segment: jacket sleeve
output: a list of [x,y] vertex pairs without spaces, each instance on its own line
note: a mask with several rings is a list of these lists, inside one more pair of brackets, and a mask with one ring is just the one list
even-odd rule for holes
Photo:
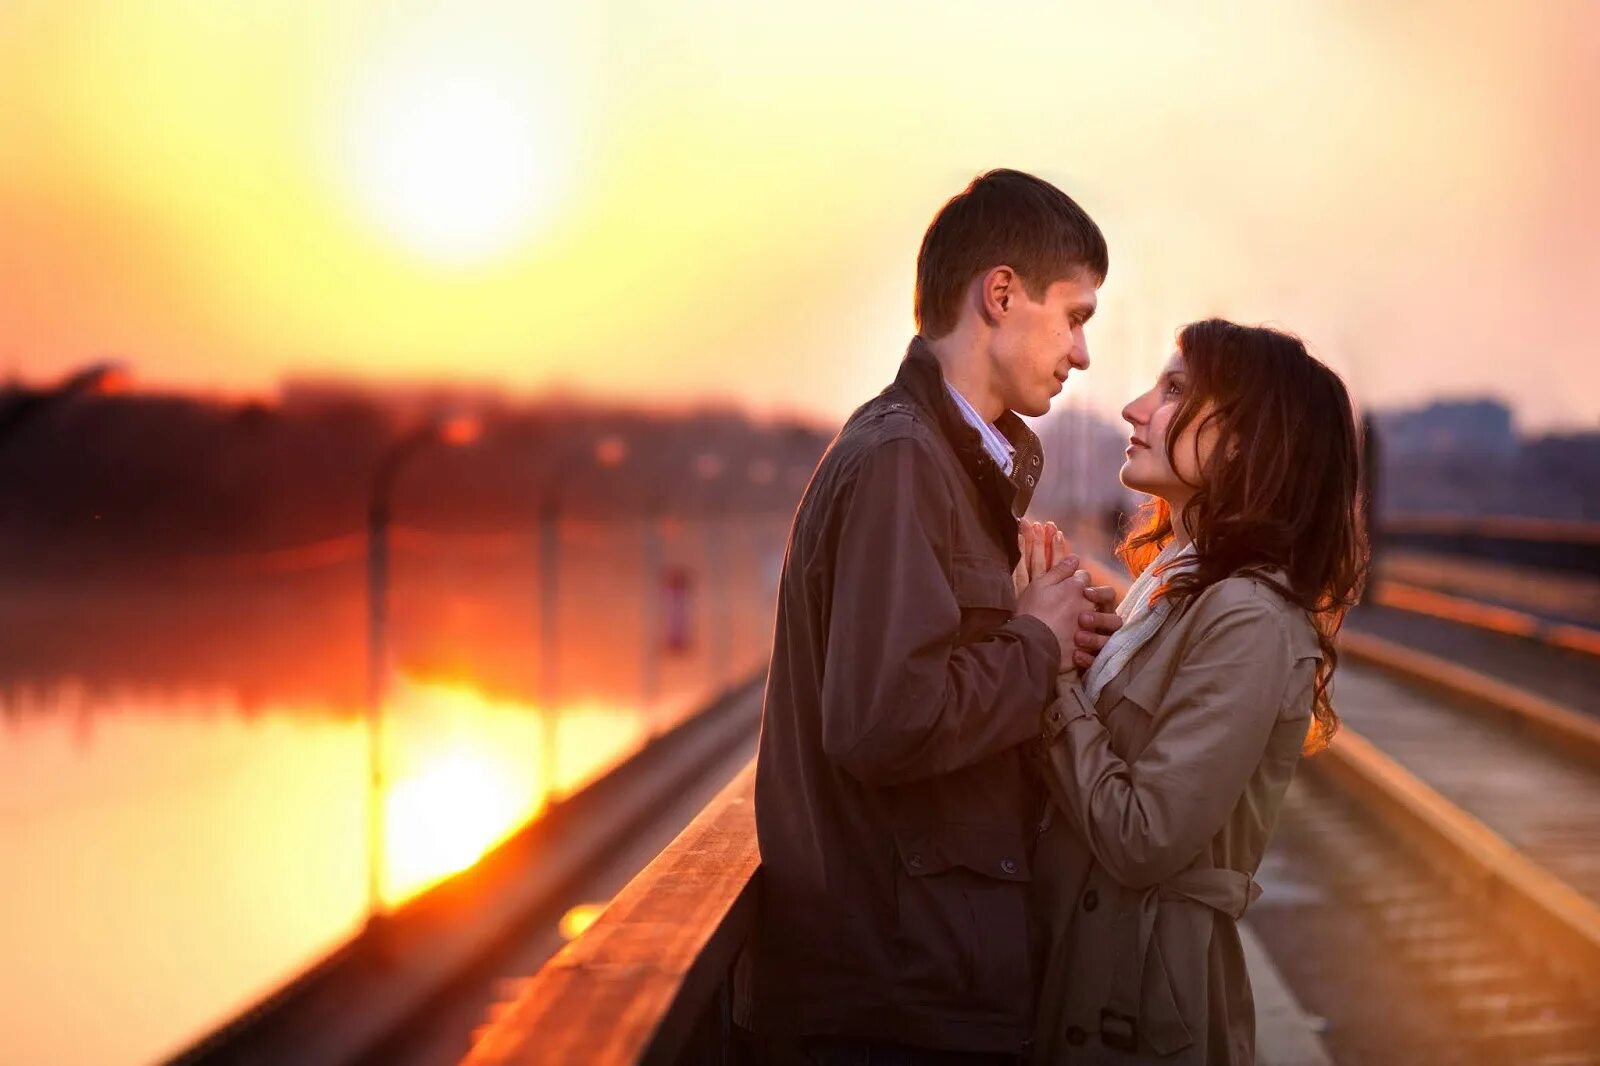
[[954,771],[1038,736],[1040,714],[1049,702],[1059,663],[1059,646],[1049,627],[1034,617],[1013,617],[981,641],[958,645],[961,616],[950,569],[951,497],[923,443],[904,437],[879,444],[864,460],[845,508],[834,558],[821,698],[822,744],[828,757],[865,784],[896,784]]
[[1047,714],[1049,733],[1059,729],[1045,764],[1052,793],[1077,823],[1096,858],[1118,882],[1136,890],[1160,883],[1186,868],[1221,830],[1263,756],[1297,661],[1283,619],[1271,606],[1253,597],[1222,606],[1197,602],[1195,609],[1215,612],[1215,617],[1196,619],[1191,645],[1185,648],[1159,708],[1150,708],[1157,720],[1148,743],[1130,765],[1111,749],[1109,734],[1078,681],[1064,677],[1057,685],[1058,697]]

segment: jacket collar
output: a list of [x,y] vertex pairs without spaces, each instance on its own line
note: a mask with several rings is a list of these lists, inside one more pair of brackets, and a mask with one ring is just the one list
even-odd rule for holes
[[1042,474],[1043,456],[1039,439],[1015,413],[1007,410],[995,424],[1015,450],[1011,477],[1007,477],[987,454],[978,434],[963,418],[947,392],[942,369],[927,342],[919,336],[912,339],[895,381],[924,413],[956,453],[962,465],[987,500],[1008,519],[1009,535],[1004,538],[1009,554],[1016,555],[1016,521],[1026,510]]

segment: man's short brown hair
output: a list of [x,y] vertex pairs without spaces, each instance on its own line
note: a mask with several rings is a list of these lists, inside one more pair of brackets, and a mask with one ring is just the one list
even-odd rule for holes
[[956,328],[965,291],[973,279],[996,266],[1007,265],[1017,271],[1029,296],[1041,300],[1051,284],[1085,271],[1102,283],[1109,269],[1106,242],[1096,223],[1067,194],[1037,177],[1012,169],[996,169],[980,175],[963,191],[945,204],[926,231],[918,256],[915,301],[917,331],[928,340],[944,336]]

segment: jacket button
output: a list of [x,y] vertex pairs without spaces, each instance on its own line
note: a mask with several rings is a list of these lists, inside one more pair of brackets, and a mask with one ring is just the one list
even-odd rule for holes
[[1083,898],[1083,906],[1085,911],[1092,912],[1097,908],[1099,901],[1097,891],[1093,889],[1089,889],[1085,894]]
[[1018,873],[1018,865],[1014,860],[1008,859],[1003,859],[1000,864],[1002,871],[1009,875]]
[[914,854],[909,857],[908,863],[911,868],[916,869],[921,869],[923,865],[923,860],[921,854]]
[[1031,488],[1035,485],[1036,481],[1035,477],[1031,474],[1028,474],[1025,479],[1026,485]]
[[1085,1044],[1087,1038],[1084,1030],[1077,1026],[1069,1026],[1066,1032],[1066,1039],[1069,1044],[1075,1047],[1081,1046]]

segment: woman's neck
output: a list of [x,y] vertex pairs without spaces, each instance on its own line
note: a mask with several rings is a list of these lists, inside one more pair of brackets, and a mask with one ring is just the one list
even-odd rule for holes
[[1181,546],[1187,546],[1192,543],[1192,538],[1184,522],[1184,511],[1183,506],[1169,502],[1170,521],[1174,536],[1174,542]]

